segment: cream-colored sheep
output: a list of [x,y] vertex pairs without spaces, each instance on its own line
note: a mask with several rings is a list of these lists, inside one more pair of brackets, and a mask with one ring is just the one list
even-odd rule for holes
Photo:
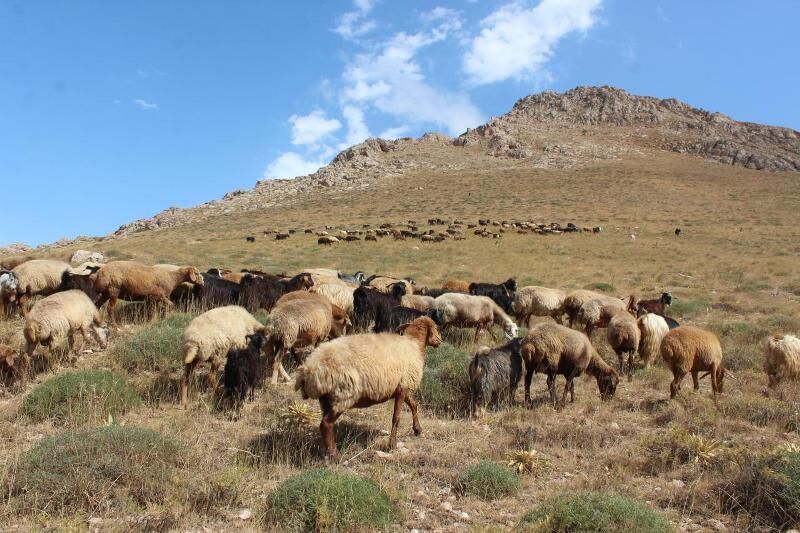
[[34,259],[20,264],[11,270],[17,281],[17,300],[22,312],[23,316],[27,316],[27,305],[30,298],[35,295],[50,295],[60,290],[64,273],[70,271],[70,265],[66,262],[55,260]]
[[263,331],[263,326],[244,307],[232,305],[212,309],[194,318],[183,332],[181,344],[184,374],[180,389],[181,405],[186,406],[188,402],[188,390],[191,377],[197,365],[206,362],[210,365],[209,383],[215,384],[218,371],[224,366],[228,351],[233,348],[238,349],[246,347],[247,343],[246,336]]
[[349,320],[342,310],[317,296],[318,300],[297,300],[289,301],[273,309],[265,325],[265,336],[267,340],[264,350],[266,354],[272,358],[272,369],[271,380],[272,384],[277,384],[279,373],[287,382],[291,379],[281,363],[287,350],[312,346],[316,347],[328,337],[335,338],[341,336],[349,324]]
[[566,296],[565,291],[556,289],[538,286],[525,286],[516,291],[512,304],[512,310],[517,315],[518,323],[522,326],[529,327],[531,317],[536,316],[550,316],[558,323],[562,323],[561,307]]
[[403,284],[405,288],[405,294],[409,295],[413,293],[413,287],[412,283],[405,279],[396,278],[385,276],[376,276],[368,279],[367,286],[373,287],[385,294],[390,294],[392,291],[392,285],[399,283]]
[[663,338],[670,329],[664,318],[659,315],[653,313],[649,313],[642,316],[638,319],[638,324],[640,332],[639,355],[642,360],[646,369],[660,354],[660,346]]
[[414,433],[418,436],[422,430],[417,414],[417,407],[413,395],[421,382],[424,368],[426,346],[437,346],[442,342],[439,332],[433,321],[427,317],[421,317],[406,326],[403,335],[391,333],[369,333],[339,338],[319,346],[298,370],[294,389],[301,391],[304,399],[310,398],[319,399],[322,415],[320,427],[321,436],[330,456],[335,457],[337,453],[334,436],[334,426],[338,417],[348,409],[366,407],[394,399],[394,409],[389,449],[396,447],[400,410],[404,401],[412,412]]
[[[699,379],[710,374],[714,401],[717,402],[717,394],[723,392],[723,382],[725,370],[722,363],[722,349],[718,338],[713,333],[691,326],[682,326],[669,331],[662,340],[660,349],[662,357],[673,374],[674,378],[670,386],[670,397],[674,398],[680,390],[682,380],[687,373],[691,373],[695,390],[699,390]],[[702,371],[708,372],[699,378],[697,374]]]
[[[41,344],[50,348],[61,346],[67,341],[71,341],[71,349],[76,353],[80,353],[81,345],[77,344],[75,334],[80,332],[83,342],[87,340],[90,332],[102,348],[106,347],[106,334],[102,326],[101,314],[90,298],[82,290],[69,290],[50,295],[37,302],[28,313],[23,330],[26,343],[23,366],[27,369],[37,344]],[[49,353],[46,357],[49,366],[53,366]]]
[[434,298],[430,296],[407,294],[401,297],[401,304],[402,306],[418,310],[426,313],[430,308],[433,302]]
[[486,329],[494,338],[494,334],[491,330],[492,324],[497,324],[503,327],[506,337],[510,340],[517,336],[518,327],[510,317],[490,298],[485,296],[477,296],[459,293],[446,293],[434,299],[430,309],[439,312],[444,329],[449,326],[464,327],[475,327],[475,341],[477,342],[480,332]]
[[547,383],[552,403],[556,406],[555,380],[557,375],[564,375],[567,380],[561,400],[562,405],[566,400],[566,393],[570,393],[572,402],[574,402],[574,379],[585,372],[595,377],[602,400],[612,399],[619,381],[618,374],[596,351],[585,334],[562,325],[548,322],[532,327],[522,342],[521,354],[526,367],[525,386],[525,400],[530,401],[530,387],[534,372],[548,373]]
[[6,256],[4,257],[0,257],[0,270],[11,270],[23,263],[29,261],[34,258],[30,256]]
[[341,308],[348,316],[352,316],[354,305],[353,295],[355,288],[347,284],[329,283],[326,282],[318,284],[315,280],[315,285],[310,288],[309,292],[315,293],[325,296],[335,305]]
[[173,306],[169,296],[181,284],[185,282],[203,286],[203,279],[198,270],[192,266],[173,268],[169,265],[165,266],[155,267],[132,261],[114,261],[106,264],[97,272],[95,282],[95,289],[100,296],[97,305],[99,309],[108,300],[108,311],[112,325],[116,327],[116,320],[114,311],[116,303],[119,298],[136,301],[145,300],[161,301],[169,308]]
[[767,340],[767,344],[766,357],[764,369],[768,377],[768,384],[771,389],[785,379],[794,380],[800,379],[800,339],[792,335],[778,335],[772,337]]
[[639,328],[635,317],[626,311],[622,309],[609,320],[607,331],[607,339],[612,348],[619,358],[620,368],[620,374],[625,373],[625,358],[627,354],[627,373],[630,377],[633,371],[634,357],[638,349],[641,337]]
[[350,283],[339,278],[339,274],[338,270],[333,269],[315,268],[298,271],[298,273],[309,273],[313,280],[315,286],[323,284],[331,285],[335,285],[343,287],[347,287],[353,289],[358,288],[357,284]]
[[562,305],[561,314],[567,314],[569,317],[569,326],[573,327],[575,323],[579,318],[581,307],[589,301],[596,300],[600,303],[600,308],[604,305],[616,305],[620,301],[619,305],[624,306],[624,302],[620,299],[611,297],[605,294],[590,290],[580,289],[568,293],[564,300]]
[[584,303],[579,309],[574,323],[583,328],[585,333],[590,337],[594,329],[598,328],[607,327],[609,322],[613,316],[619,312],[626,312],[627,306],[626,302],[618,298],[605,296],[604,297],[592,299]]

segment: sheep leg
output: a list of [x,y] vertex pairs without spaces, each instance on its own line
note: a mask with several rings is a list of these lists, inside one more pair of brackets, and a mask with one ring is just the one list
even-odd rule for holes
[[389,445],[389,449],[392,450],[396,449],[397,443],[397,431],[399,426],[400,416],[400,411],[405,397],[405,393],[402,389],[398,389],[395,394],[394,399],[394,407],[392,419],[392,424]]
[[548,373],[547,384],[553,406],[555,409],[556,405],[556,393],[555,389],[556,373]]
[[339,414],[334,413],[332,406],[330,396],[324,396],[319,399],[320,406],[323,414],[320,424],[320,431],[323,442],[328,452],[329,459],[335,459],[338,453],[335,442],[335,423],[339,416]]
[[278,379],[279,367],[285,375],[285,372],[282,365],[282,359],[284,354],[286,350],[284,346],[281,346],[275,353],[273,359],[272,364],[271,385],[278,385]]
[[422,435],[422,429],[418,417],[417,404],[411,394],[405,394],[405,402],[408,406],[411,411],[412,415],[413,425],[413,429],[416,436]]
[[530,403],[530,390],[533,376],[534,372],[534,368],[532,364],[526,363],[525,387],[524,392],[524,400],[526,403]]
[[286,382],[291,382],[291,377],[287,372],[281,363],[278,368],[279,371],[281,375]]
[[198,362],[194,361],[185,365],[185,370],[182,382],[181,383],[180,390],[181,406],[186,407],[188,403],[188,391],[190,380],[197,363]]
[[717,374],[718,367],[715,364],[712,368],[710,375],[711,375],[712,391],[714,404],[718,409],[718,402],[717,395],[719,391],[718,375]]
[[680,389],[680,384],[685,374],[680,372],[674,372],[674,378],[670,385],[670,399],[674,399],[677,394],[679,393]]
[[108,311],[112,327],[117,328],[117,324],[115,316],[115,308],[117,301],[117,295],[110,295],[108,303]]
[[698,372],[696,371],[695,371],[691,373],[693,382],[693,387],[694,391],[698,391],[700,387],[699,380]]
[[27,318],[28,314],[27,304],[29,297],[24,293],[18,296],[18,305],[20,309],[21,313],[24,318]]

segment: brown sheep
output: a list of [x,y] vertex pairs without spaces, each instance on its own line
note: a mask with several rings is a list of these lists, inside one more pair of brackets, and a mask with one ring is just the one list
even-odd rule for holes
[[630,379],[633,369],[633,360],[638,348],[641,336],[637,321],[631,314],[624,310],[615,314],[610,320],[608,324],[607,335],[607,339],[612,348],[619,358],[620,370],[620,374],[625,373],[625,356],[627,353],[628,358],[627,373]]
[[442,288],[448,291],[455,292],[469,293],[470,282],[465,280],[457,279],[448,279],[442,286]]
[[[681,382],[687,373],[691,373],[695,390],[699,390],[699,380],[710,374],[714,401],[717,402],[717,394],[723,392],[723,380],[725,372],[722,362],[722,350],[719,340],[713,333],[691,326],[682,326],[668,332],[664,337],[661,344],[661,356],[673,374],[674,378],[670,386],[670,398],[675,398],[681,387]],[[708,372],[702,376],[698,377],[700,371]]]
[[192,266],[181,267],[174,270],[145,265],[134,261],[114,261],[108,263],[99,270],[95,282],[95,289],[100,296],[97,306],[99,308],[108,300],[108,311],[112,325],[117,326],[114,311],[116,303],[119,298],[132,301],[149,300],[159,301],[163,303],[169,308],[173,306],[169,295],[182,283],[187,282],[197,285],[203,286],[203,279],[198,270]]

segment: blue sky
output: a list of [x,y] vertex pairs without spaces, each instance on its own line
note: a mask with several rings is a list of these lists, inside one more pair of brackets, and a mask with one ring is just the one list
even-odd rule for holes
[[230,190],[252,187],[258,179],[303,175],[328,162],[340,149],[370,136],[418,136],[428,130],[455,135],[511,108],[517,98],[546,89],[562,91],[580,85],[615,85],[637,94],[671,97],[742,120],[800,128],[796,34],[800,2],[584,0],[557,0],[398,2],[371,0],[331,2],[286,2],[194,0],[103,2],[84,0],[0,1],[0,181],[5,189],[0,244],[17,241],[38,244],[78,235],[101,235],[115,230],[119,225],[173,206],[188,207],[219,197]]

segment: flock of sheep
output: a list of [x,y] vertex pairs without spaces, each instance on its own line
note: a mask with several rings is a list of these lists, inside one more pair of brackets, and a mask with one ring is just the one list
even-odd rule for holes
[[[294,385],[304,398],[318,399],[322,410],[321,435],[330,456],[335,456],[334,425],[344,411],[394,400],[390,447],[395,447],[400,410],[405,402],[412,412],[415,435],[421,432],[414,396],[424,373],[426,347],[436,347],[442,342],[441,331],[450,327],[473,328],[476,342],[483,332],[497,341],[492,326],[500,326],[506,338],[505,344],[478,348],[468,368],[474,402],[483,406],[512,401],[524,369],[524,396],[528,402],[533,374],[544,373],[552,405],[564,406],[568,393],[574,402],[575,379],[585,373],[595,378],[601,399],[612,399],[623,375],[631,379],[637,356],[644,367],[660,356],[673,375],[669,396],[674,399],[686,374],[691,374],[696,390],[701,379],[709,375],[715,403],[723,388],[725,372],[721,345],[715,334],[692,326],[681,326],[665,314],[673,299],[668,292],[653,300],[623,299],[588,290],[563,291],[539,286],[518,287],[514,278],[499,284],[448,280],[439,288],[421,287],[412,280],[356,273],[352,275],[329,269],[307,269],[291,277],[256,271],[233,272],[215,268],[203,273],[193,266],[147,265],[130,260],[73,267],[62,261],[33,259],[15,265],[1,264],[0,293],[5,314],[23,314],[24,353],[0,344],[0,370],[25,381],[37,346],[76,345],[78,332],[84,342],[91,336],[104,348],[108,338],[100,309],[106,302],[111,325],[116,326],[115,305],[118,300],[162,302],[166,307],[183,306],[204,309],[184,330],[181,355],[185,370],[180,387],[180,403],[187,405],[193,372],[199,363],[208,364],[214,384],[221,369],[224,394],[240,406],[269,372],[272,384],[292,379],[282,364],[289,353],[303,361],[295,372]],[[800,376],[800,339],[790,335],[768,338],[765,368],[771,386]],[[617,369],[605,361],[592,343],[592,332],[605,327],[607,341],[620,360]],[[532,317],[552,317],[531,327],[523,338],[518,336],[520,326],[529,327]],[[554,382],[560,374],[567,379],[559,402]],[[262,308],[270,314],[262,324],[251,315]],[[303,359],[299,350],[311,347],[312,353]],[[41,298],[28,308],[34,295]]]

